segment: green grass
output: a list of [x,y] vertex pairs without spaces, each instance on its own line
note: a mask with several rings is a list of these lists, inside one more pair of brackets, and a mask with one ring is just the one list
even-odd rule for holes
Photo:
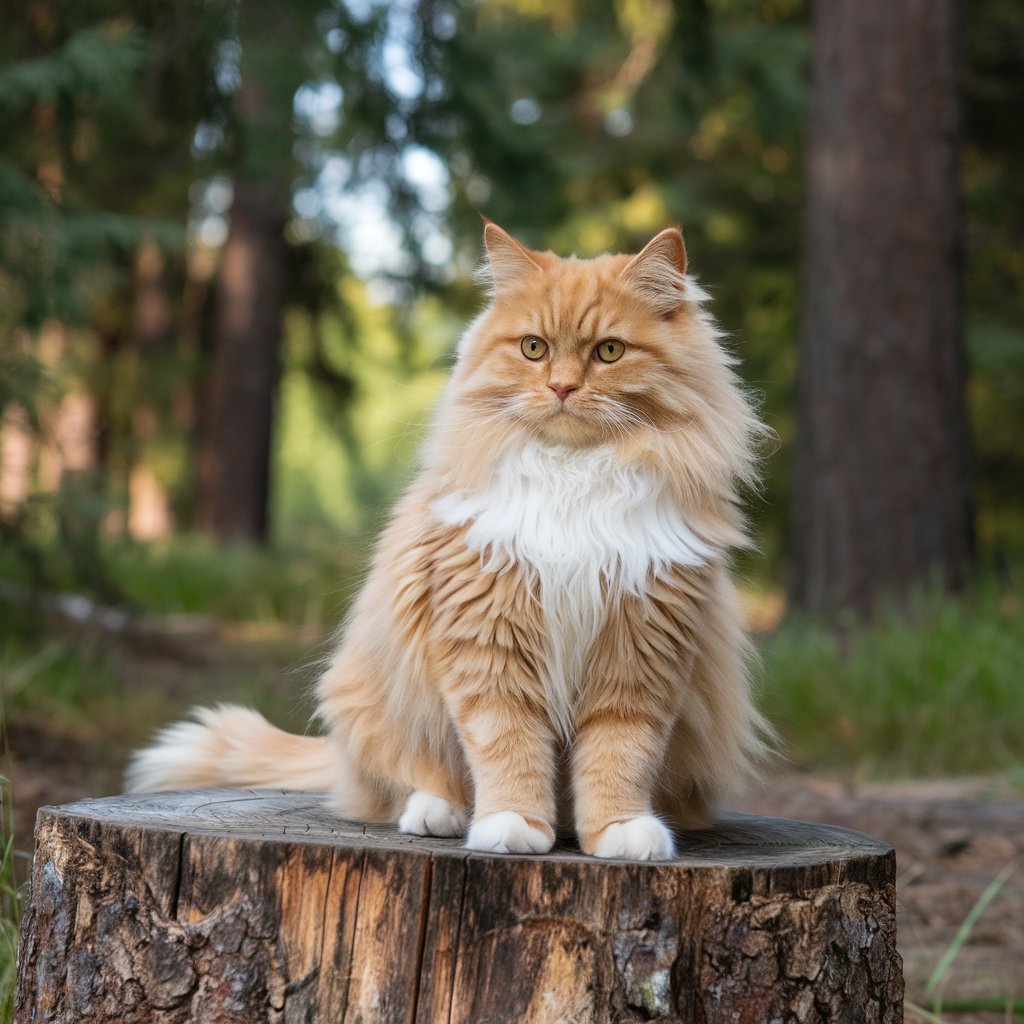
[[1024,1014],[1024,1000],[1011,997],[980,997],[958,998],[943,1000],[942,988],[946,978],[959,953],[968,942],[975,927],[989,905],[998,895],[1015,871],[1013,864],[1006,867],[989,883],[965,918],[948,948],[936,964],[925,985],[924,994],[931,999],[931,1007],[927,1009],[908,1000],[905,1008],[929,1024],[947,1024],[942,1012],[1002,1012],[1006,1021],[1019,1014]]
[[[956,958],[969,939],[976,925],[989,905],[1000,892],[1015,870],[1012,864],[1004,868],[989,884],[980,896],[962,923],[949,947],[937,963],[925,985],[925,994],[933,999],[932,1012],[939,1015],[942,1011],[942,986]],[[952,1008],[951,1001],[948,1007]]]
[[104,637],[87,631],[76,638],[62,639],[34,632],[26,635],[13,634],[0,628],[0,693],[7,712],[12,720],[26,710],[55,724],[68,717],[97,711],[104,701],[124,700],[125,695],[118,679],[117,664]]
[[[363,540],[348,538],[333,544],[278,545],[261,549],[250,545],[217,543],[197,536],[185,536],[146,545],[127,541],[105,542],[91,552],[85,571],[73,571],[59,545],[43,549],[40,558],[47,568],[46,591],[89,592],[102,603],[122,603],[154,615],[201,614],[219,622],[274,622],[298,627],[336,622],[359,583],[370,548]],[[28,561],[13,551],[0,549],[0,580],[24,589],[32,584]]]
[[4,624],[0,624],[0,688],[15,741],[13,755],[27,756],[29,752],[19,748],[27,736],[42,734],[59,747],[63,744],[69,756],[84,759],[89,779],[104,780],[121,769],[127,751],[145,743],[154,730],[185,714],[191,707],[224,701],[254,706],[284,728],[304,730],[315,707],[309,690],[318,673],[317,667],[328,645],[328,637],[290,636],[287,631],[263,635],[263,627],[241,636],[204,637],[188,642],[193,653],[182,656],[176,640],[157,653],[123,644],[93,630],[57,637],[41,633],[5,637]]
[[783,737],[785,753],[799,768],[853,770],[865,775],[906,776],[963,773],[1005,772],[1019,775],[1024,761],[1024,702],[1021,698],[1024,621],[1015,595],[998,592],[994,586],[983,586],[972,600],[959,601],[937,593],[922,595],[905,612],[886,612],[873,624],[852,624],[838,635],[811,621],[791,618],[763,642],[762,706]]
[[0,1024],[9,1024],[13,1016],[14,987],[21,894],[16,884],[14,868],[14,842],[10,787],[7,779],[0,775]]
[[361,579],[361,572],[367,553],[367,545],[353,541],[318,547],[273,547],[263,550],[241,544],[223,545],[192,536],[156,545],[120,544],[104,552],[105,565],[113,583],[141,608],[153,614],[202,614],[221,622],[273,622],[296,626],[335,624]]

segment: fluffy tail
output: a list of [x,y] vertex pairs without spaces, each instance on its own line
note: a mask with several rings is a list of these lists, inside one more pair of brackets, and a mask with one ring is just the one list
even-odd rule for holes
[[255,710],[226,704],[211,708],[197,708],[192,713],[192,720],[180,722],[161,731],[151,746],[134,754],[126,774],[126,789],[131,792],[218,787],[258,787],[322,791],[336,788],[345,773],[340,751],[328,738],[293,735],[273,726]]

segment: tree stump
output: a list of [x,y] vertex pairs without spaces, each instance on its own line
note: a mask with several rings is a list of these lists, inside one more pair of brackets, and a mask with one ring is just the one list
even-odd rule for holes
[[385,827],[347,823],[326,813],[314,795],[260,790],[213,790],[89,800],[39,811],[31,897],[22,928],[15,1020],[134,1024],[283,1022],[453,1024],[632,1022],[902,1021],[903,979],[895,938],[895,855],[889,846],[842,828],[737,814],[728,815],[711,829],[680,836],[680,858],[668,863],[608,862],[585,857],[566,843],[547,856],[491,856],[465,851],[456,840],[410,838]]

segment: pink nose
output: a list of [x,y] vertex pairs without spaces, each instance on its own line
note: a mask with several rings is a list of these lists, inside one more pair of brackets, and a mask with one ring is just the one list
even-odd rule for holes
[[569,394],[577,390],[577,387],[573,385],[562,385],[548,384],[549,388],[556,394],[560,401],[564,402]]

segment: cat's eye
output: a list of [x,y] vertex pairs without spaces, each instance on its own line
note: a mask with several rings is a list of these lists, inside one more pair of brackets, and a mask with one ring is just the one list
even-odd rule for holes
[[548,350],[548,346],[547,342],[536,336],[527,336],[522,339],[521,348],[523,355],[528,359],[534,361],[542,359],[546,354]]
[[623,355],[626,346],[622,341],[615,339],[604,339],[598,345],[594,351],[598,359],[606,363],[612,363],[617,361]]

